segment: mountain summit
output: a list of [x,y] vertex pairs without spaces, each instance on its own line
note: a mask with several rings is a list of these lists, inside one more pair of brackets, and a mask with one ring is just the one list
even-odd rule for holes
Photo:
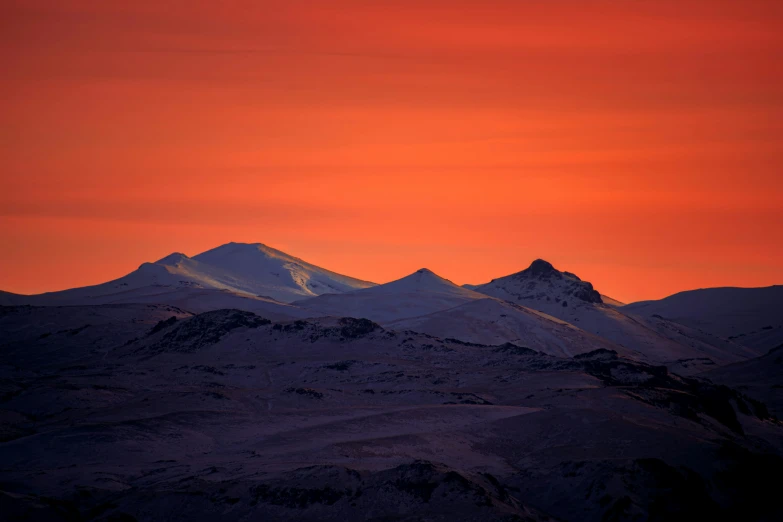
[[535,259],[531,264],[528,269],[522,272],[528,272],[541,275],[554,273],[558,272],[554,268],[552,264],[542,259]]
[[167,294],[195,290],[235,294],[242,297],[269,299],[285,303],[326,293],[340,293],[373,286],[373,283],[353,278],[327,270],[260,243],[249,244],[232,242],[191,257],[178,252],[170,254],[154,262],[143,263],[138,269],[118,279],[98,285],[32,296],[16,296],[11,294],[5,300],[11,303],[36,304],[94,304],[98,303],[127,302],[152,295],[157,296],[159,303],[167,303]]
[[191,257],[178,253],[173,253],[153,263],[146,263],[138,269],[153,276],[155,284],[217,289],[268,298],[283,302],[288,302],[325,293],[339,293],[372,286],[372,283],[356,279],[327,270],[260,243],[239,243],[231,242]]
[[528,268],[514,274],[496,279],[485,284],[466,287],[491,296],[514,302],[530,300],[547,302],[567,307],[570,302],[603,303],[600,293],[596,291],[591,283],[582,280],[577,276],[569,272],[558,271],[551,263],[541,259],[535,259]]
[[483,299],[487,296],[459,286],[427,269],[423,268],[398,280],[368,288],[340,294],[327,294],[293,303],[297,305],[320,314],[336,316],[347,316],[370,319],[383,324],[397,320],[427,314],[461,305],[472,300]]
[[451,281],[440,276],[426,268],[422,268],[403,278],[372,288],[373,292],[380,293],[429,292],[453,294],[454,295],[467,295],[466,289],[456,285]]
[[238,290],[258,295],[268,296],[280,301],[287,302],[328,293],[340,293],[373,286],[373,283],[357,279],[324,269],[281,251],[259,243],[248,244],[232,242],[194,256],[193,260],[203,267],[204,274],[219,284]]

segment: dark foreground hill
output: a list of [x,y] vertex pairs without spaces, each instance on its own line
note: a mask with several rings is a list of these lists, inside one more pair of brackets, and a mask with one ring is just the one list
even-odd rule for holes
[[120,305],[109,307],[0,307],[0,511],[11,520],[417,520],[779,520],[783,513],[773,478],[782,468],[783,428],[762,403],[734,389],[697,378],[681,378],[662,367],[640,363],[603,348],[571,358],[550,356],[517,344],[479,345],[411,332],[388,330],[370,321],[349,318],[274,322],[245,311],[223,310],[194,315],[166,306]]

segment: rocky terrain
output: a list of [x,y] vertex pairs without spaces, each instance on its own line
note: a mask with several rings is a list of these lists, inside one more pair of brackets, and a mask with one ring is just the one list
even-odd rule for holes
[[218,310],[195,315],[169,305],[134,305],[0,308],[0,491],[0,510],[11,520],[441,520],[675,520],[710,519],[779,520],[783,512],[770,480],[783,465],[783,425],[756,394],[699,377],[681,377],[660,365],[644,363],[603,347],[571,357],[550,355],[519,343],[488,345],[387,328],[366,319],[336,318],[276,321],[242,310]]

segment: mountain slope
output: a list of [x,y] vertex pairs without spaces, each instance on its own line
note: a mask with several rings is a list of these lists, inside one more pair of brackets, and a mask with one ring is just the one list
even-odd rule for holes
[[702,376],[714,382],[737,388],[746,394],[765,403],[779,419],[783,414],[783,344],[760,357],[726,366],[703,373]]
[[424,268],[401,279],[373,287],[342,294],[327,294],[293,303],[314,313],[329,316],[342,316],[366,318],[385,324],[397,320],[424,315],[454,307],[473,300],[484,299],[483,295],[468,289],[460,287]]
[[18,305],[25,304],[25,300],[26,296],[4,291],[0,291],[0,306],[14,306]]
[[[0,297],[0,304],[70,305],[138,302],[149,302],[153,298],[164,304],[176,300],[180,306],[184,300],[192,303],[193,311],[230,307],[246,309],[274,315],[273,305],[323,293],[343,292],[374,285],[326,270],[261,244],[230,243],[190,258],[182,253],[173,253],[153,263],[144,263],[135,271],[118,279],[97,285],[30,296],[3,293]],[[300,313],[291,313],[288,317],[301,317]],[[260,302],[269,303],[261,307]]]
[[593,288],[592,284],[571,273],[557,271],[548,261],[536,260],[526,270],[480,285],[470,286],[476,291],[520,305],[538,310],[568,322],[586,331],[643,354],[651,360],[662,362],[684,373],[693,373],[700,370],[702,365],[726,364],[761,355],[758,351],[690,329],[686,326],[672,323],[661,318],[647,318],[626,313],[627,306],[620,308],[603,302],[601,294]]
[[627,304],[617,300],[603,294],[601,294],[601,298],[603,303],[614,307],[619,307],[626,306],[624,305]]
[[764,352],[783,344],[783,285],[761,288],[715,288],[694,290],[679,293],[660,300],[634,303],[624,306],[621,311],[649,317],[659,316],[743,345]]
[[584,331],[570,324],[535,310],[498,299],[488,297],[483,299],[473,300],[459,306],[427,315],[392,322],[387,325],[394,330],[410,330],[444,338],[452,338],[472,343],[492,345],[496,344],[511,343],[554,356],[569,357],[601,348],[616,351],[627,356],[639,356],[639,354]]
[[271,297],[279,301],[289,302],[326,293],[341,293],[374,286],[373,283],[345,276],[319,267],[275,249],[259,243],[255,244],[230,243],[197,255],[192,258],[201,268],[200,273],[207,275],[218,284],[222,284],[231,289]]

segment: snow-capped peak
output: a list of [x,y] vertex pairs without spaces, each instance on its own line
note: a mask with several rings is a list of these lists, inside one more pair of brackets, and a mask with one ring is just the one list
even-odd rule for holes
[[282,259],[288,261],[299,261],[305,263],[300,259],[286,253],[268,246],[260,242],[256,243],[229,242],[229,243],[211,249],[194,256],[194,259],[206,261],[227,257],[256,256],[254,257],[262,256],[268,258]]
[[560,303],[565,301],[567,307],[569,301],[599,304],[603,302],[600,294],[593,287],[591,283],[582,280],[572,273],[559,271],[550,263],[542,259],[535,259],[528,268],[519,272],[493,280],[487,284],[468,287],[485,294],[515,302],[526,300],[535,300]]
[[442,277],[427,268],[422,268],[403,278],[372,288],[373,292],[395,293],[404,292],[429,292],[470,295],[475,293],[470,290],[460,287],[449,280]]
[[327,294],[293,303],[324,315],[358,317],[368,318],[374,321],[384,323],[410,317],[424,315],[454,307],[472,300],[485,299],[484,295],[459,286],[427,269],[422,268],[400,279],[373,287],[340,294]]
[[174,252],[154,262],[143,262],[137,270],[118,279],[94,286],[53,293],[45,299],[78,304],[80,299],[101,297],[105,299],[119,292],[126,301],[146,288],[158,293],[186,289],[217,290],[241,295],[252,298],[271,298],[278,301],[289,302],[326,293],[341,293],[374,286],[374,284],[332,272],[260,243],[229,243],[191,257],[179,252]]
[[190,271],[204,272],[210,280],[239,291],[272,297],[285,302],[289,302],[306,297],[319,295],[325,293],[340,293],[373,286],[375,284],[339,274],[322,268],[261,243],[241,243],[231,242],[194,256],[188,261],[196,265]]
[[176,265],[190,258],[184,254],[179,252],[174,252],[156,261],[155,264],[162,265]]

